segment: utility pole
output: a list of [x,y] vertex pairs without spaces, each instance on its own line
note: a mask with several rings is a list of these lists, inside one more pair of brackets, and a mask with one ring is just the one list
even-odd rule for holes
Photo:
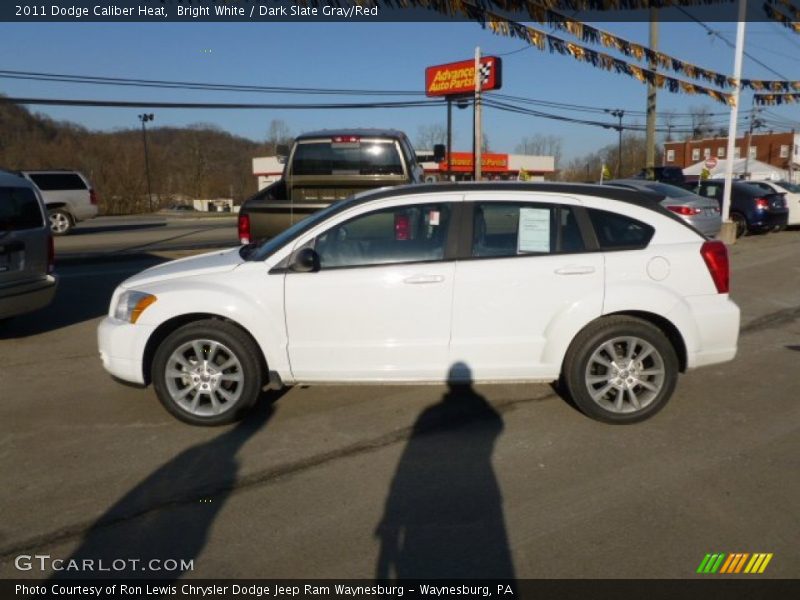
[[618,109],[612,110],[606,109],[604,111],[619,119],[618,126],[614,128],[618,130],[618,162],[616,170],[616,177],[621,178],[622,160],[622,133],[623,129],[622,125],[622,121],[624,114],[624,110]]
[[447,180],[450,181],[452,177],[452,97],[447,95],[447,150],[446,148],[447,156]]
[[[646,175],[648,179],[654,179],[655,174],[656,120],[656,108],[657,88],[654,82],[648,82],[647,91],[646,122]],[[651,5],[650,15],[649,46],[651,50],[655,52],[658,46],[658,9]],[[655,72],[658,66],[657,60],[651,60],[649,64],[651,70]]]
[[747,138],[745,162],[743,172],[743,177],[746,179],[750,179],[749,174],[749,165],[752,141],[752,137],[754,128],[761,127],[762,123],[757,117],[759,110],[755,105],[755,101],[753,97],[753,106],[751,110],[750,122],[749,125]]
[[726,160],[725,178],[723,191],[722,214],[722,228],[718,238],[727,243],[735,243],[736,237],[736,227],[730,220],[730,211],[733,170],[733,162],[741,84],[742,63],[745,34],[746,0],[739,0],[738,18],[734,62],[734,70],[733,77],[736,82],[733,89],[733,103],[730,114]]
[[150,212],[153,212],[153,201],[151,187],[147,141],[145,123],[154,120],[154,114],[150,113],[148,114],[140,114],[138,117],[142,124],[142,131],[144,150],[145,164],[147,184],[149,204],[149,208]]
[[474,80],[475,84],[474,105],[474,129],[473,152],[474,180],[478,182],[481,178],[482,144],[481,105],[481,73],[480,75],[481,57],[480,48],[476,46],[475,53],[475,69]]

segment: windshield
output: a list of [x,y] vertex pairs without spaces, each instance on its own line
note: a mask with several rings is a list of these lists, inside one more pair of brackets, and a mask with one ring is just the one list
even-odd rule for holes
[[318,212],[312,214],[300,221],[296,223],[276,236],[262,243],[246,253],[240,252],[244,259],[252,261],[264,260],[288,243],[306,231],[312,228],[331,214],[339,211],[347,207],[352,202],[346,201],[340,201],[332,204]]
[[329,141],[299,142],[293,155],[291,171],[293,175],[403,175],[403,165],[396,145],[391,141],[368,141],[348,143],[333,143]]

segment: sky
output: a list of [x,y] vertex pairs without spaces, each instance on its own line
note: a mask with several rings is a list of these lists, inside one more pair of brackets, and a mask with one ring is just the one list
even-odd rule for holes
[[[427,66],[472,58],[478,45],[484,55],[497,55],[503,58],[503,93],[535,99],[627,111],[624,122],[644,124],[644,117],[630,112],[645,110],[646,86],[627,76],[607,72],[569,57],[529,48],[523,41],[495,35],[473,22],[430,23],[5,23],[0,41],[0,69],[65,74],[252,85],[407,90],[424,91],[424,71]],[[156,120],[148,126],[182,126],[204,122],[253,140],[265,140],[271,119],[283,119],[293,134],[320,128],[349,127],[389,127],[403,130],[414,140],[423,126],[447,124],[445,105],[405,109],[339,110],[207,110],[152,109]],[[23,81],[0,77],[0,92],[8,96],[182,102],[359,102],[354,97],[316,97],[82,85],[71,83]],[[616,131],[485,109],[483,126],[492,151],[513,152],[523,137],[538,134],[560,136],[566,160],[617,142]],[[783,77],[745,57],[744,78],[800,80],[800,36],[775,23],[748,23],[745,50]],[[660,23],[660,50],[695,65],[729,74],[733,71],[733,50],[697,23]],[[35,106],[32,110],[98,130],[139,127],[140,109]],[[663,90],[658,95],[658,110],[685,113],[694,107],[705,107],[714,114],[715,125],[728,128],[728,107],[698,95],[673,94]],[[767,108],[768,129],[800,129],[800,104]],[[647,46],[649,23],[595,23],[595,27]],[[471,149],[472,111],[454,110],[454,150]],[[734,42],[736,23],[707,23],[708,27]],[[541,109],[558,114],[613,121],[609,116]],[[743,94],[741,107],[749,110],[752,101],[750,92]],[[571,40],[568,34],[532,24],[540,29]],[[686,125],[688,117],[676,121]]]

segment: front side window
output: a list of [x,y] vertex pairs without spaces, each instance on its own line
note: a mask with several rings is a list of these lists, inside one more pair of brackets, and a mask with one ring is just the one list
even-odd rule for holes
[[443,260],[450,217],[450,207],[446,204],[419,204],[388,208],[361,215],[334,227],[315,239],[314,248],[319,257],[321,268],[351,267],[398,263]]
[[652,226],[626,216],[606,211],[589,208],[588,213],[597,237],[598,243],[601,250],[622,250],[644,248],[650,241],[655,231]]
[[487,202],[474,204],[472,257],[503,257],[523,255],[581,252],[585,249],[583,239],[572,208],[565,206],[560,206],[526,203]]
[[403,175],[403,165],[397,146],[393,141],[359,141],[336,143],[331,141],[305,142],[298,143],[292,159],[292,175]]

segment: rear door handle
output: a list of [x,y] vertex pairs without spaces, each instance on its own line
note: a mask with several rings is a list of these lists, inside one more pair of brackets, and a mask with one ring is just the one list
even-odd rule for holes
[[559,268],[554,271],[557,275],[575,275],[590,274],[595,272],[595,267],[591,266],[568,266],[566,267]]
[[440,275],[414,275],[416,276],[411,276],[404,279],[403,282],[407,284],[424,284],[439,283],[444,281],[444,276]]

